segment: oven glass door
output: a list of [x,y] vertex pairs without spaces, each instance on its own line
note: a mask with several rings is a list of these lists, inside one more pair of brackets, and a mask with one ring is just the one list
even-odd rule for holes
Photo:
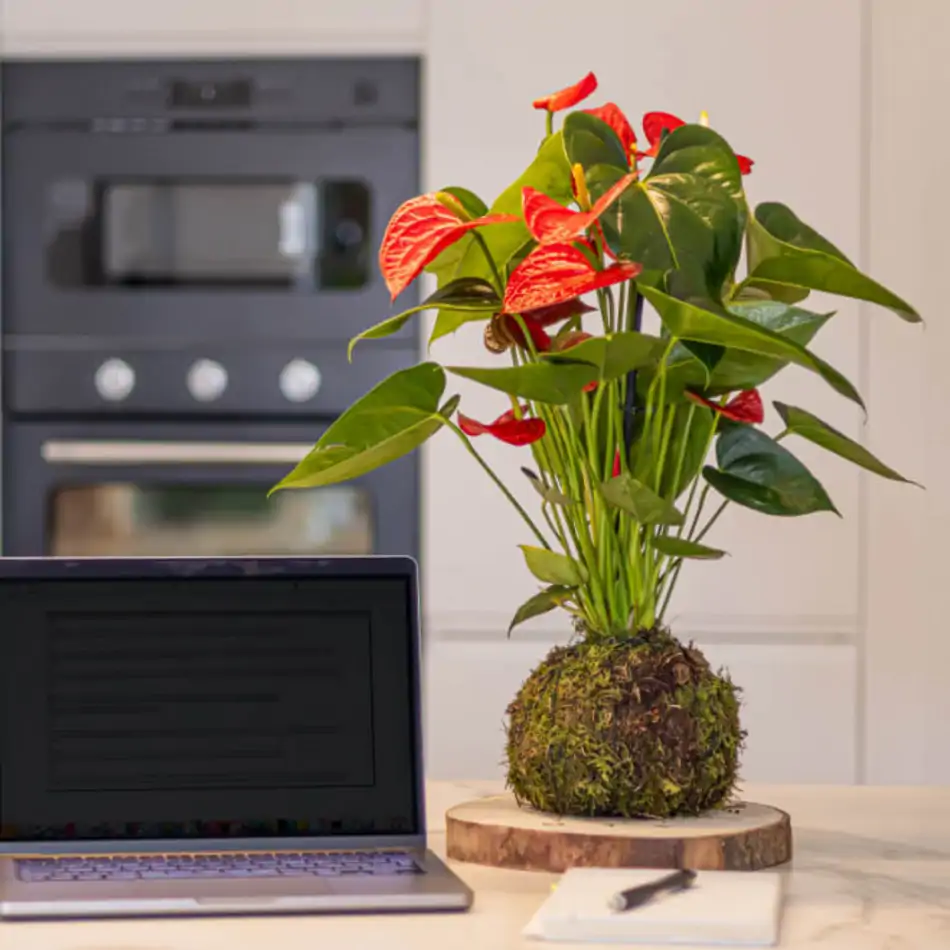
[[376,262],[376,250],[392,210],[417,191],[417,133],[399,128],[351,128],[337,130],[233,130],[114,134],[23,129],[11,131],[5,143],[5,271],[7,332],[20,333],[252,336],[287,336],[345,340],[392,311]]
[[4,554],[23,556],[287,556],[416,554],[417,530],[416,461],[406,458],[356,481],[318,489],[285,491],[267,498],[267,491],[309,450],[311,440],[320,436],[309,426],[277,426],[250,433],[256,427],[217,425],[203,439],[198,431],[212,427],[152,424],[146,432],[123,423],[91,432],[79,425],[13,424],[7,434],[19,464],[5,468]]

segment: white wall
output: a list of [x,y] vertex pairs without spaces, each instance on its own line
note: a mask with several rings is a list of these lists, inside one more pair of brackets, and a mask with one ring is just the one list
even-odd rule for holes
[[[591,102],[615,99],[634,117],[652,108],[693,116],[704,108],[737,148],[758,160],[747,185],[753,200],[782,199],[931,318],[926,335],[882,311],[844,304],[816,348],[863,389],[870,405],[871,426],[814,379],[790,370],[765,393],[812,409],[930,486],[927,494],[864,477],[832,458],[797,445],[845,514],[781,522],[738,511],[723,519],[716,541],[734,556],[687,572],[673,621],[677,634],[696,639],[746,689],[746,778],[775,781],[950,781],[945,735],[950,651],[938,620],[940,551],[950,500],[940,480],[950,448],[940,407],[947,402],[941,327],[943,237],[948,200],[942,193],[944,91],[950,84],[950,5],[943,0],[725,0],[593,0],[586,4],[556,0],[351,0],[343,5],[301,0],[173,0],[157,6],[143,0],[6,0],[0,24],[0,49],[13,54],[211,54],[417,52],[424,56],[424,179],[428,188],[462,183],[490,199],[522,171],[537,145],[542,123],[529,102],[595,68],[603,87]],[[566,630],[545,619],[506,642],[503,631],[515,606],[534,588],[516,549],[526,530],[446,432],[425,449],[425,581],[427,620],[429,767],[433,775],[479,777],[501,773],[503,709],[527,671]],[[490,362],[476,327],[440,344],[434,355],[446,362]],[[460,385],[470,414],[488,419],[504,407],[491,394]],[[519,452],[497,444],[480,445],[492,462],[518,485]]]

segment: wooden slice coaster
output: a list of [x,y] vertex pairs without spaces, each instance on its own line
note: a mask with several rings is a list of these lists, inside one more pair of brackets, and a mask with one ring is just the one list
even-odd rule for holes
[[563,817],[518,806],[511,794],[470,801],[447,811],[447,853],[450,859],[510,869],[562,872],[572,867],[621,867],[684,868],[700,870],[756,870],[784,863],[792,857],[791,821],[788,814],[770,806],[743,802],[696,817],[661,820],[639,820]]

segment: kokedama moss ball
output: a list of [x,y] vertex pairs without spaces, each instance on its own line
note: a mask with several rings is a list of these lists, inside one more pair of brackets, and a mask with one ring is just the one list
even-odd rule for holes
[[510,705],[507,743],[508,783],[519,802],[546,811],[567,815],[641,817],[661,817],[695,814],[725,803],[736,784],[739,754],[745,734],[740,728],[738,690],[727,676],[713,672],[700,651],[683,645],[661,630],[637,638],[619,639],[590,638],[567,647],[556,647],[529,676]]

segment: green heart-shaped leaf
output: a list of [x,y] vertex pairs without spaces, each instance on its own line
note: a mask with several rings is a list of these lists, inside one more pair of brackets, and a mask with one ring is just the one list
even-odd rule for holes
[[350,341],[348,349],[348,359],[352,359],[352,351],[359,340],[383,338],[398,332],[414,314],[429,309],[440,307],[469,314],[476,313],[480,319],[489,316],[500,308],[500,300],[492,285],[486,281],[476,278],[458,278],[439,288],[418,305],[402,312],[360,333]]
[[579,586],[587,581],[587,572],[583,565],[572,558],[561,553],[542,548],[525,545],[520,545],[528,568],[534,576],[545,583],[573,587]]
[[565,404],[578,395],[586,385],[597,380],[597,370],[592,366],[582,363],[558,363],[545,361],[514,367],[492,368],[451,366],[446,368],[451,372],[514,396],[549,404]]
[[789,291],[784,297],[798,299],[812,290],[863,300],[888,308],[909,322],[920,322],[921,318],[914,308],[882,285],[863,274],[833,245],[801,220],[785,205],[773,202],[759,205],[749,223],[749,272],[748,285],[761,287],[774,297],[779,296],[783,288]]
[[656,551],[666,555],[678,558],[713,560],[721,559],[727,552],[681,538],[659,535],[653,541],[653,546]]
[[797,435],[867,470],[887,479],[904,482],[910,482],[893,469],[883,463],[864,447],[805,410],[779,402],[773,404],[786,425],[788,433]]
[[514,627],[530,619],[547,613],[561,605],[569,598],[573,588],[561,585],[551,585],[530,598],[518,608],[508,628],[509,637]]
[[394,374],[380,383],[347,409],[326,431],[314,448],[271,492],[282,489],[325,486],[353,479],[409,453],[438,431],[448,421],[437,409],[446,384],[444,370],[435,363],[423,363]]
[[578,344],[565,351],[544,354],[543,359],[556,363],[561,362],[585,363],[597,368],[600,380],[607,381],[618,378],[631,371],[639,369],[652,363],[661,354],[666,344],[660,338],[646,334],[630,331],[593,337]]
[[[650,275],[677,269],[689,269],[703,275],[706,291],[714,299],[719,299],[724,282],[733,274],[741,253],[745,214],[740,171],[734,154],[723,138],[709,128],[689,125],[678,128],[666,137],[647,178],[628,187],[601,219],[609,246],[620,256],[640,263],[646,272],[640,282],[653,282]],[[599,197],[622,177],[625,170],[608,163],[585,168],[587,183],[593,199]]]
[[702,471],[706,480],[727,499],[766,514],[781,516],[798,516],[821,511],[838,512],[823,487],[804,465],[786,449],[765,433],[752,426],[733,426],[724,430],[717,442],[718,469],[708,466]]
[[[710,397],[760,386],[787,365],[790,361],[726,347],[721,358],[708,373],[685,344],[677,343],[671,351],[667,366],[667,395],[676,397],[686,388],[699,390]],[[833,314],[819,314],[776,301],[763,300],[730,303],[727,309],[732,314],[773,331],[805,347]],[[638,387],[644,398],[654,374],[648,370],[638,376]]]
[[581,111],[569,113],[564,121],[563,128],[564,145],[570,165],[579,164],[586,170],[600,164],[615,167],[625,172],[629,172],[629,160],[619,139],[611,127],[599,118]]
[[824,361],[791,339],[761,325],[730,313],[709,300],[697,299],[681,299],[654,288],[640,286],[639,290],[654,307],[674,337],[719,345],[791,362],[817,373],[837,391],[864,408],[863,401],[854,386],[840,373]]
[[672,502],[661,497],[641,482],[628,473],[623,473],[601,484],[600,491],[607,502],[631,515],[636,522],[643,524],[678,525],[683,523],[683,515],[677,510]]

